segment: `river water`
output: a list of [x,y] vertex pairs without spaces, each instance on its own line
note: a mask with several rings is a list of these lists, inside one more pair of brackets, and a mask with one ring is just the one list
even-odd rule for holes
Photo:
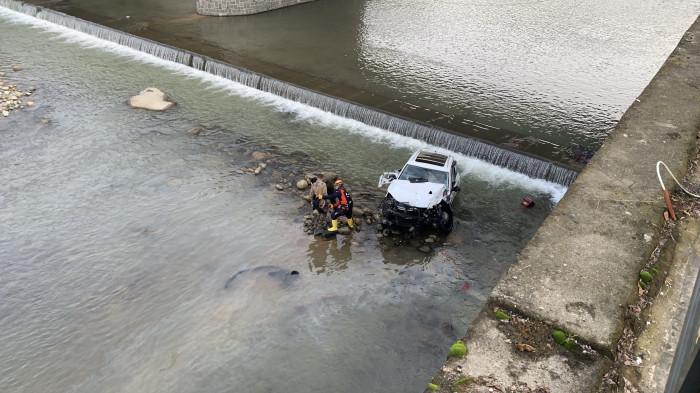
[[700,0],[653,0],[640,2],[631,0],[591,1],[562,0],[533,2],[469,0],[434,1],[426,0],[322,0],[250,16],[236,17],[208,17],[195,15],[195,0],[120,1],[102,0],[31,0],[30,3],[43,5],[105,25],[199,53],[209,44],[216,49],[207,55],[225,59],[233,53],[401,101],[410,106],[433,109],[455,120],[467,119],[514,133],[523,137],[532,136],[563,147],[580,144],[597,149],[629,106],[645,87],[700,13]]
[[[361,232],[326,241],[304,234],[299,211],[305,203],[294,193],[277,191],[272,185],[285,177],[294,184],[300,177],[294,167],[298,150],[309,154],[308,165],[342,174],[350,190],[374,189],[381,171],[398,169],[414,150],[424,143],[329,114],[21,14],[0,7],[0,54],[5,82],[24,90],[35,86],[34,105],[0,120],[0,297],[0,392],[203,392],[293,392],[420,391],[443,362],[450,345],[461,336],[483,305],[490,290],[566,190],[558,185],[536,180],[463,156],[457,156],[465,188],[454,204],[459,224],[427,254],[410,244],[398,247],[365,224]],[[125,100],[149,86],[163,87],[179,105],[163,113],[130,109]],[[302,273],[294,285],[286,287],[263,270],[244,273],[225,289],[226,280],[240,270],[269,265]],[[273,161],[266,180],[240,171],[257,164],[250,156],[256,149],[271,152]],[[523,212],[517,208],[524,194],[538,201],[535,208]],[[196,136],[186,131],[196,127],[204,129]],[[22,65],[23,71],[11,72],[10,65]],[[290,163],[289,167],[274,167],[275,161]]]
[[[411,245],[396,247],[365,224],[362,231],[327,241],[304,234],[299,212],[303,204],[298,195],[271,187],[277,179],[299,180],[296,151],[306,152],[311,167],[341,173],[350,190],[374,188],[381,171],[398,169],[414,150],[427,144],[351,121],[50,24],[0,7],[0,73],[21,88],[36,87],[35,106],[0,119],[0,319],[0,391],[15,392],[293,392],[421,391],[445,360],[446,352],[482,308],[489,292],[565,192],[561,186],[528,177],[458,155],[464,186],[454,205],[459,222],[451,236],[442,238],[429,254]],[[168,112],[154,113],[130,109],[125,100],[149,86],[160,87],[179,104]],[[242,274],[226,289],[226,280],[240,270],[269,265],[302,273],[292,286],[285,286],[262,270]],[[238,172],[256,164],[250,154],[258,149],[273,153],[273,162],[290,163],[288,168],[271,165],[266,178]],[[517,207],[525,194],[536,201],[535,207],[522,212]],[[590,98],[589,107],[611,108],[609,103]],[[118,2],[130,12],[141,2]],[[358,2],[364,6],[383,8],[377,2]],[[196,127],[204,129],[196,136],[186,131]],[[25,68],[19,72],[9,71],[14,63]],[[571,122],[589,124],[586,115]],[[664,56],[655,54],[652,59],[660,65]],[[664,42],[672,48],[678,36]]]

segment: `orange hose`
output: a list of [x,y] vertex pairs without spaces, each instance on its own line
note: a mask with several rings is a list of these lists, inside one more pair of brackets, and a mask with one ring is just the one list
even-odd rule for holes
[[676,220],[676,218],[671,202],[668,190],[664,189],[663,191],[667,206],[671,216],[673,220]]

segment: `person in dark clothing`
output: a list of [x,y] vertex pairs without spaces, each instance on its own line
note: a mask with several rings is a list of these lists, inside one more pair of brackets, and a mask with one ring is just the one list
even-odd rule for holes
[[312,207],[315,212],[314,228],[321,229],[327,227],[326,219],[329,208],[330,201],[326,201],[315,197],[320,194],[327,195],[327,187],[322,174],[318,174],[315,178],[312,178],[311,192],[312,198]]
[[338,217],[343,216],[347,217],[348,219],[347,223],[350,228],[354,228],[354,224],[352,216],[353,203],[351,195],[345,188],[341,179],[337,179],[334,184],[335,192],[328,195],[317,194],[318,199],[328,199],[330,200],[337,199],[337,202],[331,205],[335,208],[331,216],[332,227],[327,229],[328,231],[333,232],[338,230]]

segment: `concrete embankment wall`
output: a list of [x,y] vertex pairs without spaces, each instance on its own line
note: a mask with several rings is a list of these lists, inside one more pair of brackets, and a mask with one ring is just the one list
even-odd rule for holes
[[196,0],[196,9],[198,14],[214,16],[230,16],[254,14],[308,2],[316,0]]
[[[682,179],[690,160],[696,157],[696,139],[700,125],[700,22],[696,20],[652,81],[626,112],[613,132],[491,293],[488,304],[470,327],[463,340],[469,351],[464,358],[451,357],[433,379],[439,391],[450,391],[452,384],[463,378],[477,378],[472,391],[487,383],[514,386],[545,387],[551,392],[597,392],[604,382],[602,377],[613,368],[621,338],[630,339],[629,307],[638,302],[640,274],[658,244],[664,222],[665,200],[656,169],[657,161],[663,161],[678,179]],[[636,371],[626,376],[643,391],[659,391],[645,388],[653,377],[655,387],[663,386],[664,372],[657,369],[645,380],[645,368],[654,352],[675,352],[673,340],[648,343],[631,365]],[[554,328],[563,332],[581,345],[575,354],[551,339]],[[672,190],[676,185],[664,169],[662,175],[666,187]],[[496,308],[511,316],[511,320],[499,320],[493,315]],[[652,321],[657,325],[666,321]]]

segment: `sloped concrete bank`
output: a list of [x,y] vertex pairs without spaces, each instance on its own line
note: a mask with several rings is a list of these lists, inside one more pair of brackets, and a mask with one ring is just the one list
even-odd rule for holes
[[[697,258],[688,258],[686,250],[695,246],[700,220],[692,213],[681,213],[683,225],[665,223],[666,202],[656,171],[657,161],[663,161],[677,179],[682,179],[697,153],[696,140],[700,125],[700,24],[699,18],[686,33],[655,77],[624,115],[614,131],[492,292],[486,306],[462,339],[468,351],[464,357],[451,356],[425,391],[452,392],[510,391],[527,392],[590,392],[623,390],[649,392],[663,391],[680,330],[697,269]],[[656,309],[658,320],[654,319],[654,310],[641,312],[659,294],[665,296]],[[667,188],[673,191],[675,183],[662,167],[661,175]],[[639,284],[642,270],[653,277],[648,285]]]

